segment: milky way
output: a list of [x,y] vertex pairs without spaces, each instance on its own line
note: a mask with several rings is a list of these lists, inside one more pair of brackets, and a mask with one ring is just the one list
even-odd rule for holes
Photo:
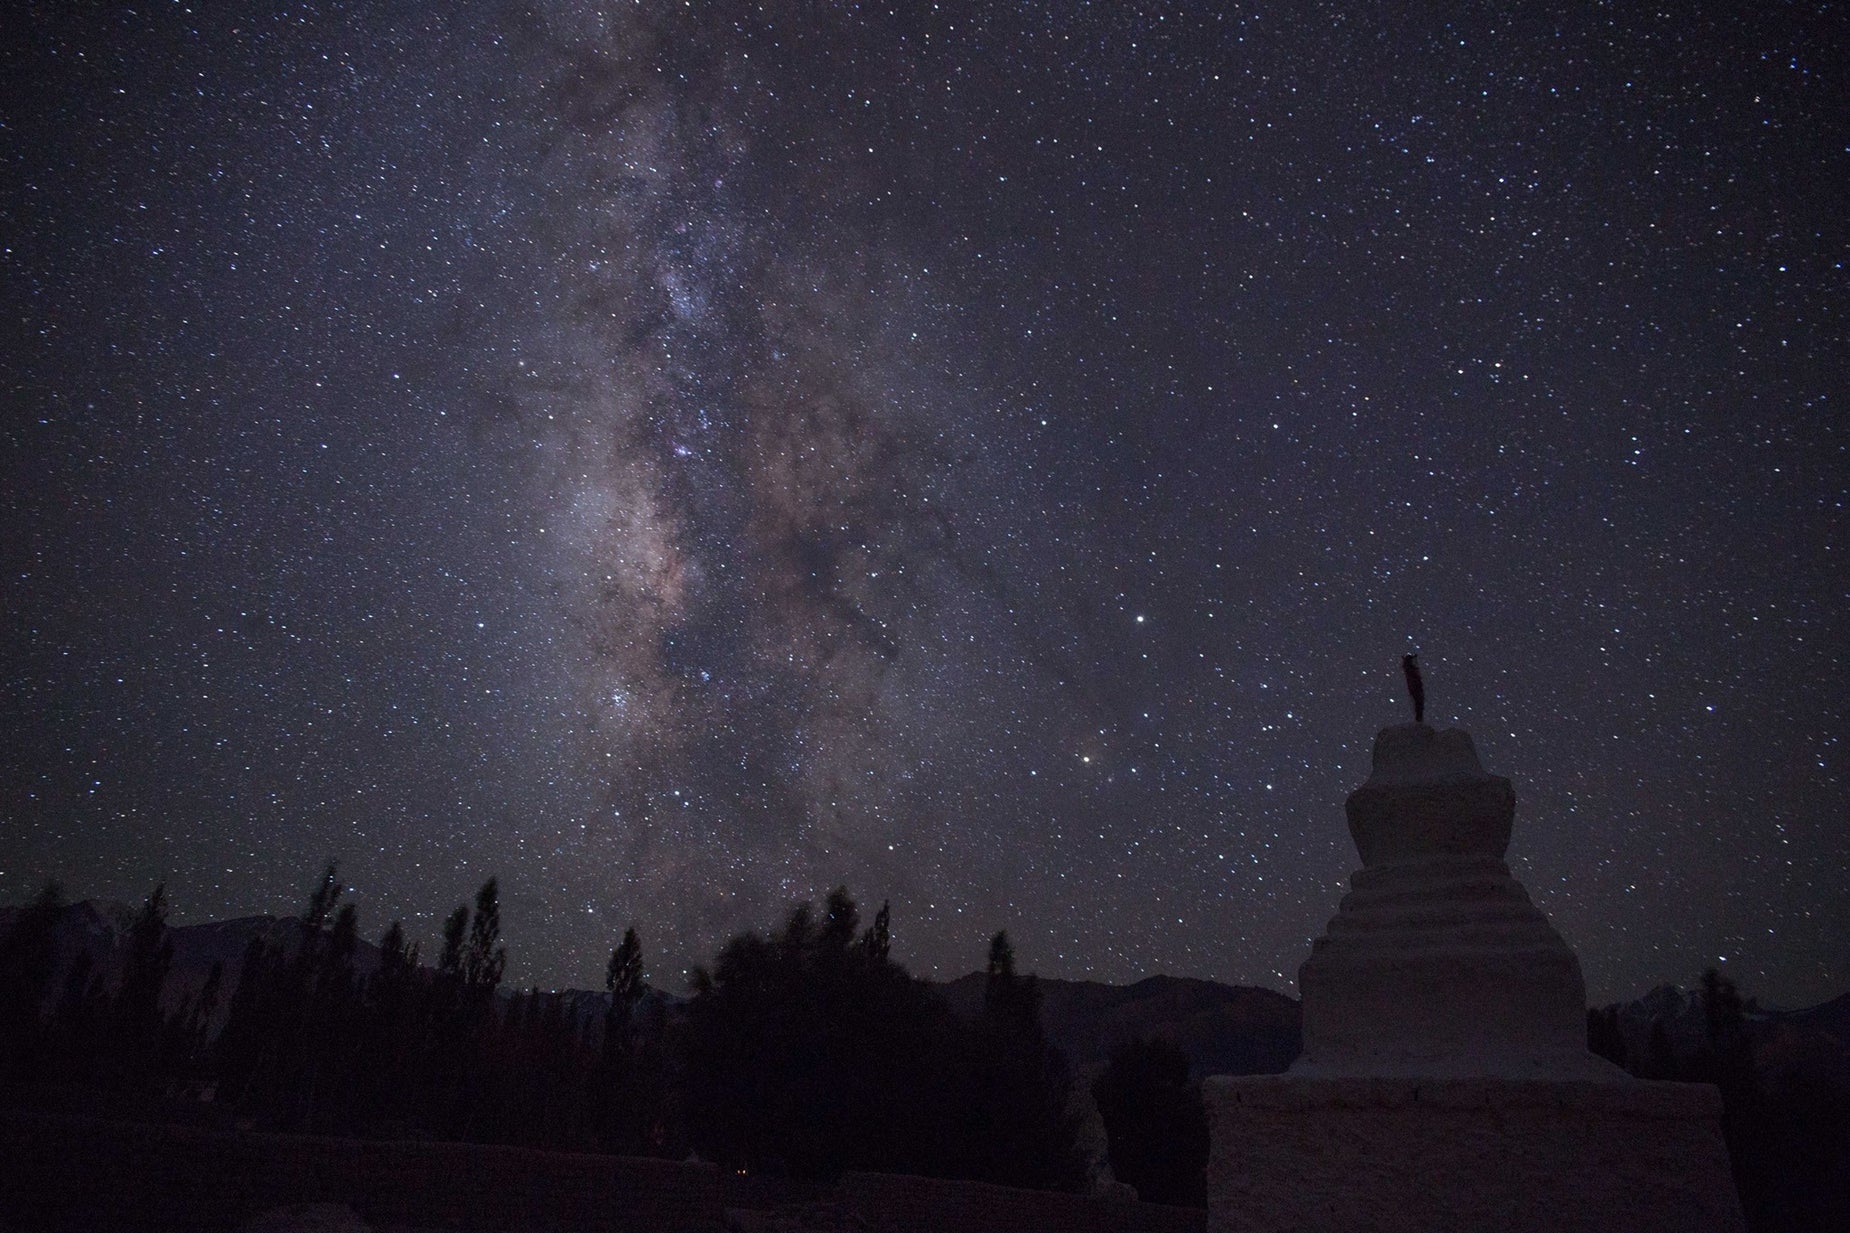
[[1610,998],[1720,965],[1773,1002],[1840,993],[1850,938],[1843,738],[1845,399],[1843,22],[1827,9],[1396,20],[1333,7],[716,5],[340,6],[257,14],[33,10],[4,67],[6,379],[6,702],[0,898],[58,875],[74,893],[134,898],[165,877],[182,919],[291,909],[327,858],[340,858],[371,931],[398,915],[422,935],[491,872],[503,880],[516,979],[591,985],[624,924],[640,925],[658,981],[836,882],[894,907],[896,954],[920,972],[968,971],[999,927],[1042,972],[1123,980],[1161,971],[1289,987],[1354,862],[1340,811],[1377,727],[1402,717],[1398,656],[1420,649],[1436,721],[1465,724],[1520,800],[1512,864]]
[[[540,573],[559,601],[569,668],[563,718],[587,829],[610,839],[629,902],[694,937],[775,915],[790,901],[838,881],[895,894],[949,883],[946,803],[974,786],[1000,800],[1007,786],[969,767],[968,752],[1013,739],[1027,699],[1048,710],[1058,704],[1028,630],[1010,617],[1047,586],[1050,564],[993,542],[1035,514],[1018,460],[1023,435],[981,377],[945,363],[981,344],[957,320],[927,199],[899,200],[887,118],[839,126],[817,118],[815,94],[868,92],[852,80],[821,84],[855,24],[822,17],[804,72],[753,67],[781,50],[771,22],[727,36],[688,16],[548,14],[523,31],[511,109],[537,161],[520,173],[543,187],[507,226],[522,237],[497,272],[510,283],[531,282],[537,312],[510,311],[493,326],[514,368],[505,390],[542,525]],[[963,894],[1000,871],[971,874]]]

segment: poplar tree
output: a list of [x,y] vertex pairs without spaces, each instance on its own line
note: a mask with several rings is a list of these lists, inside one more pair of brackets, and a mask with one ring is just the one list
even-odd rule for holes
[[497,879],[490,877],[477,892],[466,949],[462,952],[461,971],[463,983],[483,1006],[487,1006],[502,978],[506,962],[506,950],[501,941]]
[[604,1049],[606,1056],[628,1051],[635,1009],[645,990],[641,945],[635,928],[629,927],[611,956],[607,969],[605,986],[611,997],[611,1003],[606,1015]]
[[40,1064],[45,1048],[45,1011],[56,968],[56,928],[65,907],[61,890],[56,882],[48,882],[33,903],[22,910],[0,943],[0,1089],[17,1079],[30,1079]]
[[122,980],[112,1008],[116,1059],[125,1079],[147,1078],[157,1064],[164,1023],[160,1005],[161,995],[173,961],[173,945],[167,934],[166,918],[168,910],[163,882],[150,893],[129,928]]

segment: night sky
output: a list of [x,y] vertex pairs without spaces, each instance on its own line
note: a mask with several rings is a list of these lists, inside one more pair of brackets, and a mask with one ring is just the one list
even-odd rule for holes
[[0,607],[0,902],[58,876],[70,894],[135,901],[165,878],[180,922],[298,909],[323,864],[338,857],[370,937],[396,916],[431,950],[442,915],[498,874],[514,981],[597,986],[614,940],[633,921],[661,985],[732,933],[844,881],[869,910],[892,899],[895,957],[923,975],[971,971],[1000,927],[1043,975],[1126,981],[1163,971],[1288,990],[1357,861],[1341,813],[1379,727],[1406,719],[1399,656],[1420,651],[1433,723],[1463,725],[1519,798],[1511,867],[1581,956],[1596,1001],[1720,968],[1768,1003],[1803,1006],[1850,987],[1846,454],[1850,21],[1830,4],[1505,6],[1276,6],[612,3],[24,5],[0,30]]

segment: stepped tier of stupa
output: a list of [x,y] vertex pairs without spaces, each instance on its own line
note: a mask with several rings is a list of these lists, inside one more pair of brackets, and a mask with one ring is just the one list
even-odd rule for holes
[[1212,1135],[1208,1180],[1210,1233],[1304,1230],[1742,1230],[1744,1224],[1719,1129],[1720,1100],[1713,1086],[1638,1081],[1586,1049],[1586,990],[1578,959],[1515,879],[1505,861],[1517,811],[1511,781],[1484,771],[1468,733],[1415,723],[1384,728],[1376,738],[1370,776],[1346,801],[1349,827],[1362,861],[1338,910],[1300,969],[1304,1049],[1286,1075],[1211,1078],[1204,1084]]
[[1468,733],[1413,724],[1384,728],[1375,739],[1371,777],[1347,801],[1348,825],[1363,863],[1336,915],[1299,971],[1305,1051],[1292,1072],[1307,1075],[1498,1075],[1622,1080],[1625,1072],[1586,1051],[1586,989],[1578,960],[1503,862],[1512,834],[1516,799],[1509,779],[1484,773]]

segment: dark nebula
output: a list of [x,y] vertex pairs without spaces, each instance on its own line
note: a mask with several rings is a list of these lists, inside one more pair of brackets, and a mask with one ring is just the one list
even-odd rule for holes
[[1434,723],[1465,725],[1520,800],[1512,866],[1581,954],[1597,999],[1719,966],[1766,1001],[1795,1004],[1841,993],[1850,946],[1844,735],[1847,154],[1842,15],[1808,5],[1401,17],[1342,6],[714,4],[23,8],[0,62],[5,382],[0,900],[59,876],[74,894],[134,898],[165,877],[180,920],[292,909],[331,856],[356,885],[369,933],[400,915],[423,938],[491,872],[502,884],[515,981],[590,986],[632,920],[658,980],[836,883],[894,907],[895,955],[919,971],[966,972],[1005,926],[1031,969],[1120,981],[1160,971],[1287,987],[1355,862],[1341,814],[1378,726],[1405,718],[1399,656],[1419,651]]

